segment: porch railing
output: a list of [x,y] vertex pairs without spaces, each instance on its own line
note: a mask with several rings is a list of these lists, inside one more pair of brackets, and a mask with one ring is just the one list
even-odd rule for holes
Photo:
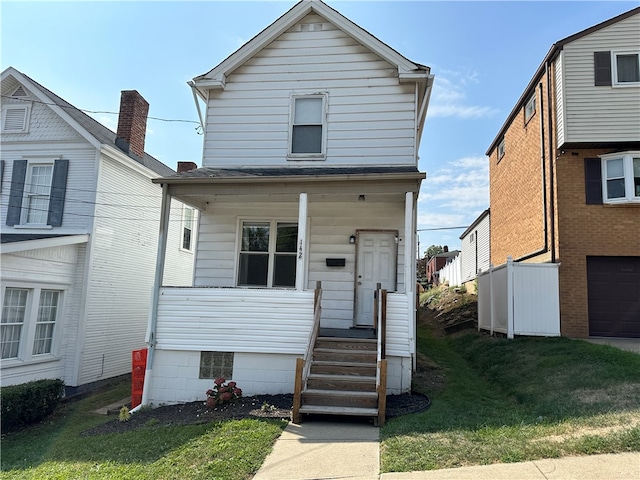
[[386,347],[386,324],[387,302],[387,290],[381,288],[381,284],[377,283],[375,295],[374,311],[376,316],[374,324],[377,332],[377,360],[376,389],[378,397],[378,412],[377,425],[381,427],[384,425],[386,418],[386,394],[387,372]]
[[321,282],[317,281],[314,293],[314,319],[313,326],[310,333],[306,351],[303,358],[296,358],[296,368],[294,384],[294,397],[292,409],[292,421],[295,423],[300,423],[300,412],[302,392],[305,389],[311,366],[313,351],[319,332],[321,315],[321,305],[322,295]]

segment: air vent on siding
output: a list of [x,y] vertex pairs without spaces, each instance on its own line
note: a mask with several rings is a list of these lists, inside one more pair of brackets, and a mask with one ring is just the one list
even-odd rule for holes
[[18,108],[6,108],[5,115],[3,125],[3,131],[12,132],[21,132],[25,130],[26,125],[27,111],[27,107],[20,107]]
[[20,85],[13,93],[11,96],[16,97],[26,97],[28,96],[22,85]]
[[312,23],[308,24],[301,24],[300,27],[300,31],[306,32],[311,31],[322,31],[323,29],[323,24],[321,23]]

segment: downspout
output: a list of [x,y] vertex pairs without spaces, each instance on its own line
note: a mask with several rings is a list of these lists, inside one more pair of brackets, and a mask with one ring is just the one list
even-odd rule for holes
[[547,98],[548,120],[549,153],[550,169],[549,167],[550,183],[550,215],[551,237],[551,263],[556,263],[555,234],[555,209],[554,186],[555,180],[554,169],[553,132],[553,114],[551,98],[551,81],[550,76],[549,61],[547,60],[545,67],[547,86]]
[[[545,119],[544,114],[544,104],[540,104],[540,139],[541,161],[542,191],[542,202],[543,224],[543,234],[544,240],[542,248],[518,258],[514,261],[518,262],[529,259],[536,256],[549,251],[549,245],[547,232],[548,230],[547,211],[546,188],[546,166],[545,143],[545,134],[544,123]],[[538,86],[540,102],[542,103],[543,99],[543,86],[541,81]],[[546,71],[547,81],[547,89],[549,84],[548,71]]]
[[157,317],[159,298],[159,291],[162,285],[164,273],[166,251],[169,221],[171,197],[169,195],[169,184],[162,184],[162,192],[161,215],[159,230],[158,244],[156,264],[156,270],[152,295],[147,336],[146,342],[148,347],[147,361],[144,380],[142,398],[140,405],[131,410],[132,413],[149,404],[149,393],[151,385],[156,338]]

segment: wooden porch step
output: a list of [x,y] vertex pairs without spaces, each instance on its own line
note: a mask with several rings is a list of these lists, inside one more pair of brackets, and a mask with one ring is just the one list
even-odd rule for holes
[[307,388],[312,389],[324,389],[328,390],[345,389],[352,391],[376,391],[376,376],[342,375],[321,374],[311,373],[307,380]]
[[325,406],[309,405],[304,405],[300,407],[300,414],[316,414],[337,415],[360,416],[366,416],[377,417],[378,413],[378,408],[368,408],[346,407]]
[[315,348],[313,351],[313,357],[314,361],[326,361],[349,362],[356,362],[365,363],[370,362],[375,364],[377,360],[377,351],[348,350],[324,348]]
[[375,376],[377,367],[375,363],[371,362],[366,363],[362,362],[347,362],[325,361],[312,361],[311,366],[310,373],[334,375],[345,375],[368,376]]
[[332,390],[312,389],[308,389],[302,392],[303,405],[325,406],[346,407],[369,408],[377,408],[377,393],[366,391],[348,391],[342,390],[338,391]]

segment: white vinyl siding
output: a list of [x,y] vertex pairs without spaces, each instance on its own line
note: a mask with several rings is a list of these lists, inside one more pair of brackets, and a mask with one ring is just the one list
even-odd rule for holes
[[[92,252],[84,343],[80,361],[79,383],[83,384],[125,373],[131,370],[131,350],[143,348],[156,265],[161,198],[161,187],[151,182],[152,173],[144,174],[108,157],[103,157],[100,169],[95,215],[96,226],[92,239]],[[175,235],[171,241],[173,248],[178,250],[182,208],[177,201],[171,211],[170,224]],[[191,264],[185,261],[180,267],[190,276]]]
[[173,288],[162,288],[159,303],[157,333],[157,349],[162,350],[224,351],[231,352],[304,354],[313,322],[313,291],[303,292],[273,289],[267,290],[245,289]]
[[[0,153],[0,157],[4,160],[3,187],[0,192],[0,217],[4,220],[0,226],[2,233],[21,233],[5,224],[10,191],[9,184],[13,169],[13,159],[26,158],[36,164],[40,158],[47,158],[51,160],[51,154],[56,153],[58,158],[63,157],[69,160],[69,167],[62,225],[54,230],[56,234],[72,234],[89,233],[92,225],[95,199],[95,188],[93,181],[95,174],[95,149],[91,149],[87,143],[81,144],[68,144],[63,147],[58,145],[52,150],[51,146],[37,143],[26,143],[22,145],[13,144],[4,145]],[[26,182],[30,181],[25,177]]]
[[[285,166],[289,150],[289,136],[290,100],[292,95],[322,91],[328,92],[326,111],[326,162],[322,165],[399,165],[415,165],[415,86],[398,84],[396,69],[342,32],[325,22],[321,31],[300,31],[300,24],[293,27],[228,76],[224,91],[211,91],[210,95],[204,144],[204,166]],[[317,15],[310,15],[299,23],[323,22]]]
[[[353,325],[355,258],[355,246],[349,243],[349,237],[358,229],[398,230],[400,234],[400,246],[404,245],[404,200],[375,203],[370,200],[359,202],[353,197],[352,202],[330,201],[314,201],[314,196],[310,196],[308,210],[310,230],[308,236],[309,242],[307,259],[308,263],[307,288],[314,289],[316,281],[322,281],[323,297],[323,326],[335,328],[349,328]],[[210,209],[202,212],[195,275],[195,286],[235,287],[238,233],[237,229],[238,219],[250,213],[252,219],[297,218],[298,202],[274,202],[254,200],[246,203],[235,201],[213,203]],[[397,291],[404,292],[404,248],[398,248]],[[345,258],[345,267],[326,267],[326,258]]]
[[475,279],[479,271],[483,271],[488,269],[490,265],[490,218],[488,214],[473,228],[471,232],[461,239],[461,282],[463,283],[471,281]]
[[[564,110],[569,113],[564,124],[564,133],[558,136],[563,142],[623,142],[638,141],[640,120],[640,84],[629,85],[624,88],[599,86],[594,86],[594,52],[601,51],[624,52],[639,50],[640,13],[571,42],[564,47]],[[611,70],[615,69],[614,63]]]
[[556,131],[557,145],[561,145],[565,143],[565,128],[566,106],[564,100],[564,87],[565,85],[563,77],[564,67],[564,53],[561,51],[554,63],[553,75],[552,82],[555,82],[555,86],[554,93],[555,93],[554,104],[556,116]]

